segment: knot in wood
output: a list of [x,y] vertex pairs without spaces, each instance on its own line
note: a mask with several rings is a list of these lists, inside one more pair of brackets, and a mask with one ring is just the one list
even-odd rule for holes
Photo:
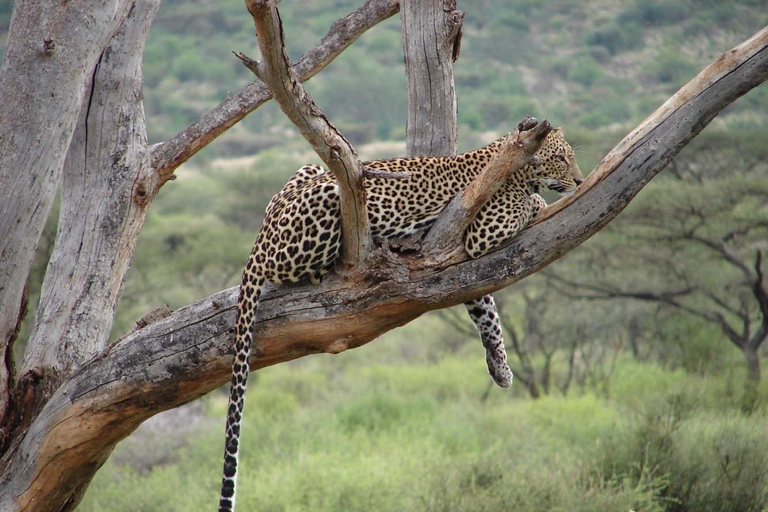
[[450,13],[450,14],[448,18],[449,23],[453,25],[458,25],[462,24],[465,13],[459,10],[455,10]]
[[50,38],[45,38],[42,44],[42,54],[46,56],[50,56],[52,55],[54,51],[56,46],[54,41]]
[[136,204],[140,207],[144,207],[148,205],[150,201],[149,193],[145,184],[143,183],[139,183],[134,193],[134,200]]
[[346,339],[338,339],[333,342],[324,349],[325,353],[337,354],[347,350],[349,347],[348,343]]

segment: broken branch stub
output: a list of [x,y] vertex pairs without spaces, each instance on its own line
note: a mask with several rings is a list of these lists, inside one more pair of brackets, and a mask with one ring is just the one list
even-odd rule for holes
[[433,262],[444,261],[448,259],[463,246],[463,234],[481,208],[503,184],[507,177],[525,167],[531,160],[543,141],[553,128],[546,119],[539,124],[534,118],[527,117],[507,136],[497,154],[471,183],[461,192],[455,196],[442,212],[426,237],[421,251],[427,259]]
[[[316,105],[291,66],[285,48],[282,22],[274,0],[246,0],[246,5],[253,18],[263,61],[257,65],[247,65],[266,84],[283,111],[334,175],[339,185],[342,225],[342,249],[341,262],[346,268],[363,266],[372,245],[363,184],[363,167],[356,153],[349,143]],[[252,62],[246,57],[237,55],[244,62]]]

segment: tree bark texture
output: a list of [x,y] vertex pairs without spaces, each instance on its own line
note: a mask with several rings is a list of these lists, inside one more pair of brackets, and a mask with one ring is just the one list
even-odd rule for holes
[[408,115],[406,127],[407,139],[407,156],[451,156],[457,153],[457,108],[452,63],[456,59],[464,13],[456,9],[456,0],[403,0],[401,8],[401,28],[403,37],[408,99]]
[[83,103],[76,129],[65,160],[61,192],[61,208],[55,245],[45,276],[36,322],[29,340],[21,373],[22,379],[21,394],[33,393],[25,387],[34,381],[36,400],[46,399],[58,385],[62,376],[68,375],[105,348],[122,287],[149,203],[154,177],[143,164],[147,151],[147,138],[142,99],[142,59],[146,35],[159,6],[160,0],[139,0],[100,58],[95,70],[87,99]]
[[48,216],[61,175],[61,170],[90,76],[104,47],[127,15],[131,4],[130,0],[107,0],[94,5],[86,1],[52,4],[35,0],[18,0],[15,5],[5,57],[0,74],[0,148],[0,355],[4,356],[0,369],[0,423],[4,422],[11,398],[8,391],[11,384],[10,352],[20,318],[23,291],[43,228]]
[[[433,267],[416,257],[399,257],[385,250],[374,251],[369,269],[347,275],[331,274],[318,286],[299,284],[267,290],[260,303],[260,316],[255,333],[262,349],[251,361],[255,369],[319,352],[335,353],[357,347],[429,310],[450,306],[493,292],[535,272],[577,246],[615,217],[641,188],[724,107],[768,78],[768,28],[720,58],[682,89],[610,152],[574,197],[549,208],[549,213],[505,246],[475,261],[461,255]],[[62,494],[87,482],[115,444],[149,416],[197,398],[226,382],[229,378],[236,289],[231,288],[200,301],[139,330],[110,347],[65,380],[31,424],[25,436],[1,461],[3,473],[15,475],[13,480],[0,483],[0,508],[11,510],[55,510]]]

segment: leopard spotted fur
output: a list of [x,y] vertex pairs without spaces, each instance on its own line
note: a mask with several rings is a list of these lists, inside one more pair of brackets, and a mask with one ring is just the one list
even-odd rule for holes
[[[252,339],[251,331],[263,285],[267,282],[278,284],[309,279],[316,284],[331,269],[340,252],[341,224],[338,186],[332,174],[319,166],[311,165],[300,168],[267,206],[265,219],[243,273],[237,311],[235,352],[228,409],[223,482],[219,512],[234,510],[240,431]],[[365,189],[372,235],[379,238],[394,239],[405,237],[430,226],[450,200],[468,185],[497,153],[503,139],[498,139],[484,148],[450,157],[397,158],[363,163],[366,167],[380,171],[411,173],[410,179],[365,178]],[[520,231],[546,203],[535,191],[542,185],[561,193],[572,193],[583,179],[571,147],[564,139],[562,129],[556,129],[548,135],[537,154],[541,163],[536,167],[529,165],[508,177],[500,189],[481,209],[465,234],[465,249],[472,258],[480,257]],[[511,386],[512,374],[507,364],[499,320],[492,297],[486,296],[465,305],[482,339],[491,376],[502,388]]]

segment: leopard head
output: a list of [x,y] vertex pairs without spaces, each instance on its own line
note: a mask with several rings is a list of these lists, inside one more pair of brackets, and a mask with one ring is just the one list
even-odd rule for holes
[[565,127],[560,127],[551,131],[544,141],[536,154],[542,163],[533,169],[530,181],[536,191],[543,185],[563,195],[570,196],[584,179],[583,175],[576,161],[573,149],[564,138]]

